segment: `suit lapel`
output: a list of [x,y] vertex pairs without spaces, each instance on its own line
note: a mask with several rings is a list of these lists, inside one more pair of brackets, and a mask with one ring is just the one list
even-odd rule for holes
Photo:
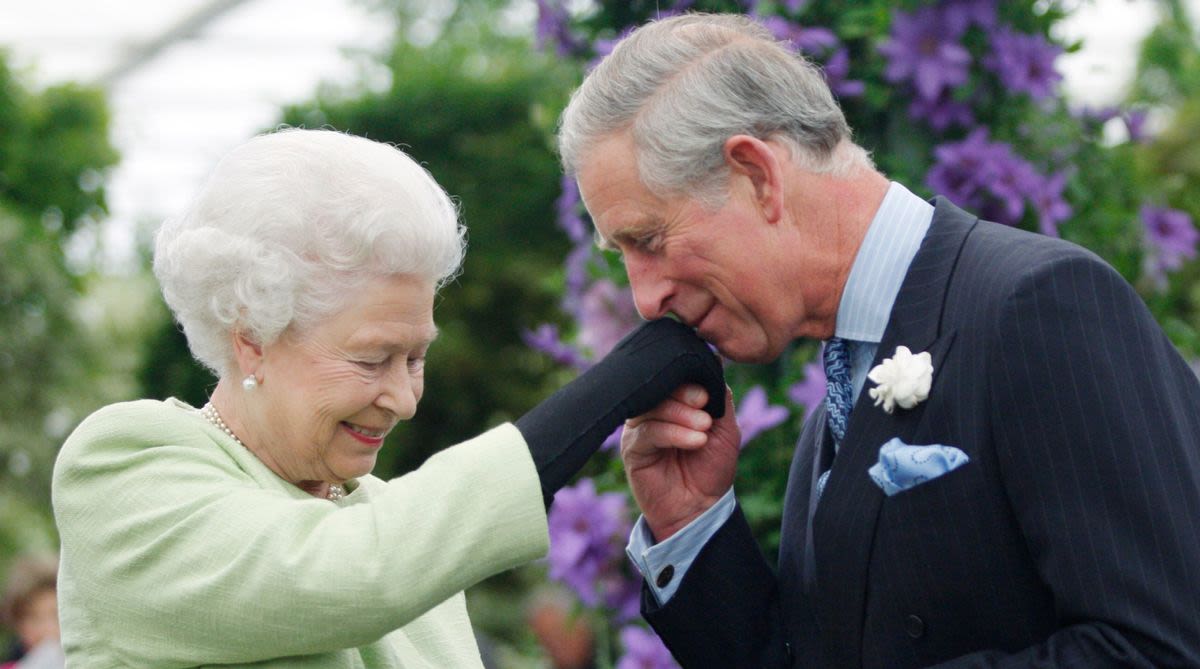
[[[874,404],[867,391],[873,384],[868,380],[854,406],[845,437],[812,524],[812,538],[815,557],[818,612],[822,641],[834,667],[861,667],[862,632],[870,558],[875,527],[884,495],[866,472],[878,460],[878,448],[893,436],[904,438],[916,423],[920,408],[888,414]],[[976,219],[941,198],[936,198],[932,224],[906,274],[872,366],[893,355],[897,346],[907,346],[915,353],[928,350],[934,358],[934,384],[931,392],[936,392],[940,363],[953,341],[954,333],[941,333],[941,315],[947,289],[960,250]]]
[[813,568],[814,561],[811,553],[812,515],[814,509],[816,480],[822,470],[823,451],[832,451],[832,446],[826,443],[828,431],[825,427],[825,408],[822,402],[805,420],[792,460],[784,502],[784,515],[782,521],[780,544],[780,575],[797,584],[803,582],[806,591],[811,594],[811,585],[815,579]]

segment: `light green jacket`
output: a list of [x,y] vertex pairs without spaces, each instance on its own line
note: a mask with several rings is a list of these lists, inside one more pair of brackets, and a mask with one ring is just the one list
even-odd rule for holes
[[478,668],[482,665],[464,605],[462,590],[486,577],[544,555],[548,544],[546,516],[536,470],[520,433],[509,423],[434,455],[418,470],[388,482],[367,475],[338,503],[314,498],[276,476],[253,455],[180,401],[144,401],[110,405],[87,418],[64,444],[53,474],[53,504],[62,544],[59,590],[63,640],[70,668],[106,669],[111,667],[170,668],[209,666],[360,668]]

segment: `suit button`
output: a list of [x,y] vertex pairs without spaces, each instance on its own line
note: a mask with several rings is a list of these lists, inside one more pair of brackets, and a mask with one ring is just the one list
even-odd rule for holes
[[908,636],[913,639],[919,639],[924,635],[925,629],[925,623],[918,615],[909,615],[905,621],[905,630]]
[[791,667],[794,663],[794,655],[792,647],[789,641],[784,643],[785,654],[787,666]]
[[658,574],[655,582],[658,588],[665,588],[670,583],[674,575],[674,569],[672,565],[666,565]]

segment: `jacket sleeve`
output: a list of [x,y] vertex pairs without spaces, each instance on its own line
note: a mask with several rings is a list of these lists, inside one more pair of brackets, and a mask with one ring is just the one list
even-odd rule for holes
[[365,502],[342,507],[257,486],[244,466],[220,450],[179,439],[162,443],[173,427],[144,415],[136,417],[101,412],[76,431],[59,456],[53,483],[53,503],[62,541],[63,572],[70,575],[73,601],[86,602],[87,619],[80,622],[81,634],[102,639],[131,666],[185,666],[232,663],[324,652],[367,644],[408,623],[463,589],[495,573],[543,555],[547,546],[546,519],[537,476],[526,446],[515,428],[507,424],[434,455],[418,470],[377,487]]
[[958,658],[939,667],[1092,667],[1200,667],[1200,385],[1137,295],[1116,272],[1090,254],[1075,253],[1033,269],[1018,282],[1003,311],[991,350],[991,403],[997,453],[1007,493],[1038,571],[1053,593],[1061,629],[1038,646],[1014,652],[991,651]]
[[731,516],[703,548],[672,598],[660,608],[647,585],[643,585],[642,613],[683,669],[696,669],[712,667],[771,669],[791,666],[789,652],[784,639],[776,577],[764,559],[741,510],[738,506]]

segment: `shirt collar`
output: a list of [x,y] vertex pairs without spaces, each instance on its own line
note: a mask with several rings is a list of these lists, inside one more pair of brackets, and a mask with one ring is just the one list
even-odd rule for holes
[[911,192],[899,183],[891,182],[882,203],[873,218],[852,266],[838,309],[835,334],[841,338],[878,344],[882,339],[894,303],[909,267],[932,221],[934,207]]

